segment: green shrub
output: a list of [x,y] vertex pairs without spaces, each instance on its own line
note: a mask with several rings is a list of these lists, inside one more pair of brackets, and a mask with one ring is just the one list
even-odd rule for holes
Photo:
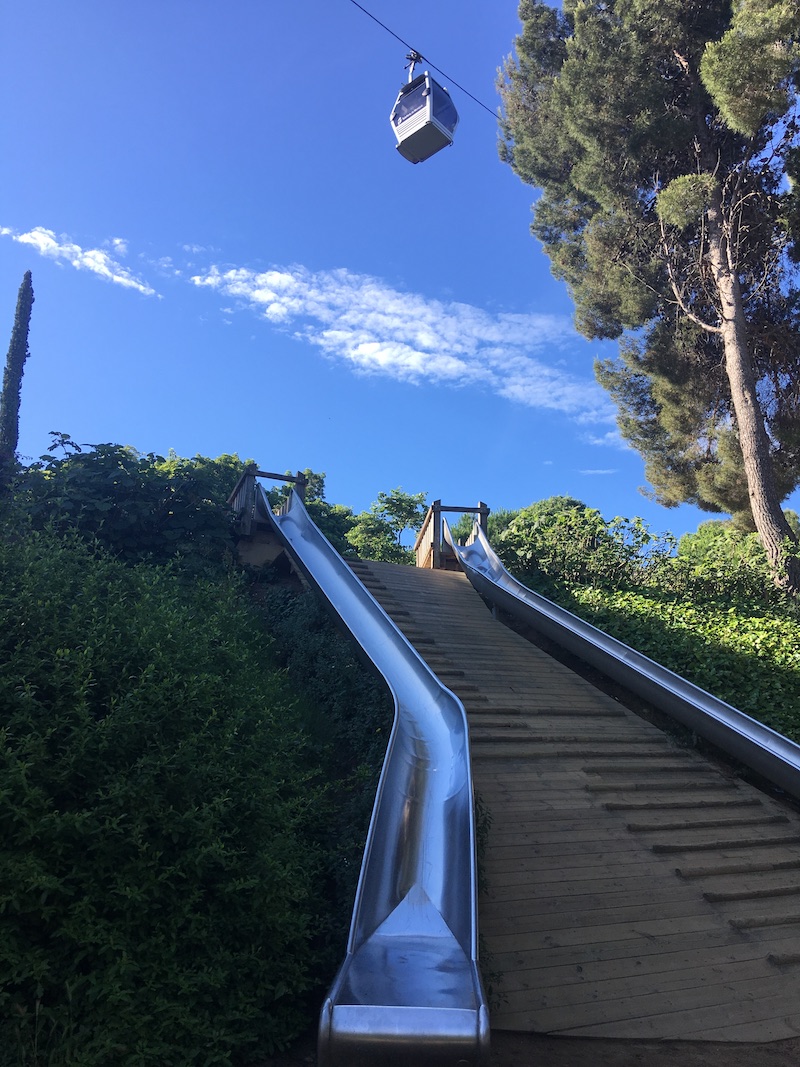
[[341,963],[370,818],[393,719],[393,703],[387,686],[357,657],[353,643],[338,630],[321,597],[308,588],[300,592],[286,586],[265,585],[258,588],[265,613],[265,624],[273,637],[276,661],[284,668],[295,693],[316,764],[320,766],[327,785],[326,804],[319,822],[320,842],[330,906],[330,924],[327,933],[327,964],[331,972]]
[[555,581],[534,572],[519,575],[520,579],[534,589],[643,654],[761,722],[800,742],[800,621],[796,607],[787,601],[744,600],[741,596],[732,598],[688,595],[652,585],[615,589]]
[[677,555],[673,561],[668,587],[689,592],[696,598],[724,597],[731,601],[768,602],[780,601],[781,597],[775,585],[765,552],[756,533],[741,531],[730,521],[712,520],[701,524],[696,532],[683,535],[679,541]]
[[62,458],[44,457],[42,462],[26,469],[19,478],[18,493],[38,528],[51,524],[61,530],[74,529],[128,562],[166,562],[180,556],[184,571],[203,572],[218,565],[233,548],[232,517],[225,504],[246,464],[235,456],[225,455],[212,460],[202,456],[186,459],[139,453],[132,448],[111,444],[97,444],[84,451],[62,434],[55,434],[56,442],[51,448],[63,447],[66,454]]
[[758,536],[738,530],[731,521],[709,521],[676,543],[670,535],[653,535],[641,519],[604,521],[599,513],[570,498],[554,497],[519,511],[495,544],[502,560],[523,582],[662,665],[787,736],[800,740],[800,616],[797,605],[776,588]]
[[556,495],[516,512],[496,539],[496,548],[506,566],[514,572],[527,574],[537,572],[550,582],[582,583],[614,588],[642,579],[654,556],[672,553],[672,540],[653,535],[641,518],[627,519],[618,517],[608,523],[596,509],[587,507],[573,498]]
[[794,613],[764,606],[751,608],[722,601],[694,604],[689,600],[648,590],[611,592],[597,589],[573,589],[571,610],[632,647],[761,722],[795,740],[800,742],[800,626]]
[[265,637],[234,578],[185,586],[169,568],[123,564],[73,537],[58,537],[48,530],[21,535],[6,530],[0,540],[0,704],[0,823],[3,827],[0,892],[0,1063],[81,1067],[232,1064],[285,1045],[308,1021],[302,997],[317,981],[321,867],[315,839],[318,789],[304,768],[306,753],[283,681],[264,659]]

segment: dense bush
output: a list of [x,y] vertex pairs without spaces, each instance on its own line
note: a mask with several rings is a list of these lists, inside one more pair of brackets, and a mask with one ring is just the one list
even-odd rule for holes
[[98,444],[85,451],[62,434],[56,434],[53,449],[63,447],[63,457],[48,456],[20,473],[17,496],[25,502],[34,524],[41,528],[48,524],[77,531],[85,538],[95,539],[114,554],[128,561],[166,562],[180,555],[183,570],[202,571],[215,566],[233,549],[231,516],[224,504],[246,465],[236,456],[180,458],[140,453],[131,448],[112,444]]
[[740,530],[732,522],[715,520],[701,524],[696,532],[686,534],[680,539],[676,556],[666,577],[670,588],[693,595],[697,599],[724,597],[730,601],[739,600],[753,602],[784,602],[773,581],[766,555],[757,534]]
[[570,498],[553,497],[518,512],[494,544],[507,566],[530,586],[608,633],[776,730],[800,741],[800,611],[776,586],[757,536],[739,530],[730,522],[710,521],[676,543],[670,535],[655,536],[640,519],[606,521],[595,511]]
[[558,600],[578,615],[728,703],[800,743],[800,626],[796,613],[788,608],[732,603],[723,599],[699,603],[651,589],[623,591],[573,587],[569,592],[562,590]]
[[[494,544],[507,528],[510,523],[517,515],[518,511],[502,508],[490,510],[487,521],[487,533],[489,541]],[[467,540],[472,534],[477,513],[468,512],[461,515],[454,522],[452,514],[447,520],[451,533],[456,541],[461,544],[465,544]]]
[[323,768],[328,784],[325,812],[319,828],[330,903],[330,967],[341,962],[370,817],[393,718],[393,704],[387,686],[357,658],[353,643],[338,631],[322,599],[312,590],[265,584],[258,588],[265,615],[265,623],[274,639],[275,659],[286,671],[298,701],[315,762]]
[[654,560],[669,557],[674,548],[674,540],[669,535],[655,536],[640,518],[630,520],[618,517],[607,523],[596,509],[589,508],[573,498],[555,496],[517,511],[497,539],[497,548],[506,565],[515,572],[536,573],[552,582],[591,583],[611,588],[644,580]]
[[71,536],[57,536],[50,530],[20,534],[17,525],[0,538],[0,707],[0,823],[3,827],[0,893],[0,1064],[84,1067],[229,1064],[285,1044],[304,1025],[303,996],[319,979],[317,937],[325,919],[317,831],[319,786],[311,779],[295,710],[280,677],[264,662],[265,637],[234,578],[181,583],[170,568],[125,564]]

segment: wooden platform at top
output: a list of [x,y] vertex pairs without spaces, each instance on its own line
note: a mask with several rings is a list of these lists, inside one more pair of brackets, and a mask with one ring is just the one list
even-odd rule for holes
[[484,859],[487,887],[480,902],[480,927],[488,970],[498,973],[492,1028],[582,1037],[767,1043],[800,1035],[800,815],[660,731],[494,619],[462,574],[375,563],[353,567],[443,682],[462,699],[469,717],[475,787],[492,818]]

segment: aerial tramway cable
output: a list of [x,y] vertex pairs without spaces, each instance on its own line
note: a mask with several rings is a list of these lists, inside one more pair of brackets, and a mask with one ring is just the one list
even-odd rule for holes
[[[401,89],[391,113],[390,121],[397,140],[397,150],[412,163],[424,161],[441,149],[452,144],[454,132],[459,120],[458,113],[448,91],[431,77],[429,71],[414,79],[414,67],[425,58],[406,41],[355,0],[350,0],[356,7],[409,49],[410,72],[408,82]],[[495,112],[434,64],[430,66],[495,118]]]
[[[495,118],[497,118],[497,112],[491,108],[471,93],[447,74],[440,68],[426,59],[426,62],[444,78],[466,95]],[[375,16],[355,0],[350,0],[350,2],[385,30],[392,36],[411,51],[416,52],[412,46],[382,22]],[[421,54],[417,52],[420,58],[425,59]]]

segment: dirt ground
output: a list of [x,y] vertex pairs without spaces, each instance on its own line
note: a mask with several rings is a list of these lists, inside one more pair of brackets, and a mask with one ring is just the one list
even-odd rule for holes
[[[620,1041],[595,1039],[554,1038],[541,1035],[499,1031],[492,1032],[492,1048],[488,1067],[800,1067],[800,1038],[760,1045],[699,1042]],[[258,1067],[311,1067],[316,1064],[316,1032],[309,1032],[286,1054],[267,1059]]]

